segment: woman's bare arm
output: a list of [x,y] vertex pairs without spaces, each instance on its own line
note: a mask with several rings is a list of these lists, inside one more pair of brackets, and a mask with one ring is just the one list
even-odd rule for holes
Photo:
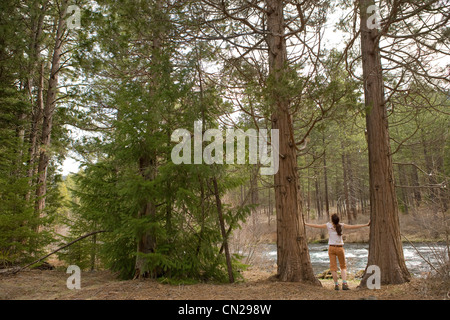
[[317,225],[319,224],[313,224],[305,223],[306,226],[315,228],[326,229],[327,227],[327,225],[325,224]]
[[343,227],[346,229],[357,229],[365,227],[368,227],[370,225],[371,221],[369,220],[370,221],[366,224],[356,225],[351,225],[343,224]]

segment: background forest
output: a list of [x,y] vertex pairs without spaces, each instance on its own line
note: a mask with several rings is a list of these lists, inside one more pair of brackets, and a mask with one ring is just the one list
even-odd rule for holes
[[[391,160],[401,233],[411,240],[442,241],[449,244],[449,206],[450,144],[449,140],[450,12],[448,1],[277,1],[63,0],[1,0],[0,11],[0,268],[24,265],[85,234],[101,231],[57,253],[62,265],[78,264],[83,270],[106,269],[116,272],[120,278],[153,277],[175,280],[232,282],[239,278],[245,258],[259,242],[277,242],[277,223],[287,221],[279,208],[278,177],[260,175],[260,165],[200,165],[174,164],[171,159],[173,131],[182,127],[194,133],[194,121],[202,121],[202,132],[210,128],[268,129],[289,128],[289,145],[294,153],[281,155],[295,159],[294,178],[298,195],[295,219],[326,222],[332,213],[340,214],[344,223],[362,223],[375,218],[371,210],[371,174],[379,174],[368,154],[373,134],[368,116],[375,107],[367,100],[364,43],[360,43],[364,5],[377,4],[380,9],[381,23],[377,40],[382,68],[383,107],[387,117]],[[62,165],[69,156],[83,163],[78,172],[63,176]],[[283,30],[277,32],[274,12],[282,10]],[[281,279],[294,280],[279,261]],[[308,231],[308,242],[325,236]]]

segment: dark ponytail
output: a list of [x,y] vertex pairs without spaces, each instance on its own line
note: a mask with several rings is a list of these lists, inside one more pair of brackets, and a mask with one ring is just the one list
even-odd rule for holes
[[337,214],[333,214],[331,218],[336,230],[337,233],[340,237],[342,234],[342,227],[339,223],[340,220]]

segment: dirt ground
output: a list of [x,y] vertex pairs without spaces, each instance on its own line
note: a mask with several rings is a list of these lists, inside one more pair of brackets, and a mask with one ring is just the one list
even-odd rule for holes
[[420,279],[414,279],[409,283],[401,285],[394,285],[384,286],[379,290],[357,289],[358,281],[349,282],[351,291],[334,291],[332,280],[321,280],[322,287],[296,283],[284,283],[271,280],[269,273],[257,270],[249,270],[244,273],[245,280],[234,284],[210,284],[176,285],[162,284],[154,280],[138,280],[120,281],[111,273],[106,271],[86,272],[81,272],[81,289],[69,290],[65,284],[69,275],[62,271],[44,270],[30,270],[21,272],[15,275],[0,275],[0,299],[5,300],[366,300],[450,300],[450,287],[442,289],[442,284],[437,289]]

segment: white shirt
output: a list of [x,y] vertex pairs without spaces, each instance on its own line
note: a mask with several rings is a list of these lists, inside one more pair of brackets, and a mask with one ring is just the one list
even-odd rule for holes
[[[337,233],[333,224],[334,223],[328,222],[326,223],[329,237],[328,244],[331,245],[343,245],[344,243],[342,238],[342,234],[340,237]],[[340,223],[342,230],[344,229],[344,225]]]

